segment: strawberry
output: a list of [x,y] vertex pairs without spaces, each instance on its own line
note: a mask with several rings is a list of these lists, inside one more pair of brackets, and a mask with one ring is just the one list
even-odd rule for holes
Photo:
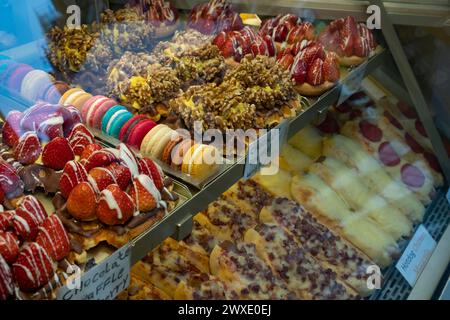
[[96,212],[97,218],[102,222],[108,225],[118,225],[123,224],[130,219],[133,215],[135,211],[135,207],[132,198],[128,194],[121,190],[119,186],[115,184],[112,184],[102,191]]
[[353,54],[354,43],[355,39],[358,35],[356,23],[356,22],[354,18],[355,17],[349,16],[345,18],[344,23],[340,32],[341,47],[346,57],[347,56],[352,56]]
[[70,194],[67,201],[67,209],[70,214],[76,219],[82,221],[90,221],[95,219],[95,214],[97,206],[97,196],[95,191],[91,184],[87,182],[82,182],[73,188]]
[[359,57],[366,57],[369,55],[370,51],[370,47],[367,39],[364,38],[359,36],[356,36],[354,40],[354,55],[355,55]]
[[75,125],[82,122],[82,117],[80,112],[76,107],[72,106],[67,106],[63,108],[62,109],[62,116],[64,121],[63,125],[63,129],[64,137],[68,137],[68,136],[72,130]]
[[300,41],[304,39],[305,33],[305,27],[304,29],[303,25],[297,25],[291,29],[287,37],[287,43],[292,44],[293,44]]
[[33,132],[26,132],[19,140],[17,144],[15,145],[13,150],[15,159],[16,159],[21,163],[25,165],[34,163],[39,157],[42,151],[41,145],[38,136]]
[[36,131],[41,141],[50,141],[58,137],[63,137],[63,129],[62,124],[63,122],[62,117],[59,117],[60,121],[59,123],[53,123],[54,119],[58,120],[58,118],[52,118],[47,120],[40,124]]
[[92,144],[95,140],[93,135],[92,134],[82,123],[77,123],[73,128],[68,138],[71,147],[76,155],[81,155],[84,149],[88,144]]
[[31,195],[25,196],[20,205],[16,210],[16,214],[13,218],[13,226],[15,233],[23,239],[30,240],[34,240],[38,232],[38,228],[43,222],[47,218],[47,214],[43,206],[38,199]]
[[152,160],[148,158],[142,158],[139,162],[138,164],[140,173],[143,174],[150,176],[158,190],[160,190],[164,188],[164,174],[162,170],[159,165],[158,165]]
[[126,167],[117,163],[112,163],[106,168],[114,175],[116,184],[118,184],[121,189],[124,190],[127,188],[130,183],[131,179],[131,174],[130,170]]
[[16,197],[23,193],[24,185],[17,172],[11,164],[0,158],[0,187],[4,192],[7,198]]
[[267,50],[265,42],[264,42],[260,39],[251,44],[251,53],[252,51],[253,56],[262,55],[266,55]]
[[289,25],[288,23],[284,23],[280,25],[279,24],[276,28],[275,26],[274,39],[277,42],[284,42],[286,39],[289,32]]
[[121,164],[128,168],[132,176],[137,176],[139,173],[138,160],[134,152],[126,145],[122,143],[118,146],[119,153],[119,157],[121,161]]
[[278,61],[282,59],[284,57],[282,56],[289,55],[287,54],[293,55],[291,47],[288,47],[278,52],[277,55],[276,60]]
[[13,147],[18,141],[22,133],[20,125],[20,122],[23,116],[22,112],[16,111],[12,111],[8,113],[8,114],[5,120],[2,130],[2,139],[3,143],[4,143],[10,147]]
[[119,160],[114,153],[108,150],[104,149],[100,150],[93,153],[91,155],[88,159],[86,164],[85,167],[88,172],[92,169],[96,167],[103,167],[107,166],[113,162],[115,162]]
[[93,143],[91,143],[86,146],[81,154],[81,159],[88,159],[94,152],[102,149],[102,148],[99,144]]
[[96,192],[99,192],[107,188],[110,184],[114,184],[116,183],[114,174],[113,173],[110,169],[101,167],[97,167],[92,169],[89,171],[88,181],[93,187]]
[[268,35],[263,35],[262,38],[266,45],[267,51],[269,56],[272,57],[276,55],[276,47],[274,42],[272,38]]
[[33,291],[46,284],[50,280],[54,273],[54,268],[50,257],[44,248],[43,248],[37,243],[30,243],[23,247],[12,267],[15,280],[22,291],[28,292]]
[[17,238],[12,232],[8,232],[0,231],[0,253],[6,261],[6,262],[10,264],[14,262],[19,252],[19,242]]
[[15,216],[15,211],[6,211],[4,212],[0,212],[0,229],[1,231],[5,231],[11,227],[12,227],[13,220],[14,214]]
[[64,168],[65,164],[69,161],[73,160],[75,158],[74,153],[69,143],[65,138],[61,137],[57,137],[45,145],[44,149],[42,153],[42,160],[44,165],[55,170],[60,170]]
[[11,270],[9,266],[1,254],[0,255],[0,300],[5,300],[14,293],[14,288],[13,275]]
[[[5,196],[5,194],[1,187],[0,188],[0,205],[3,204]],[[3,210],[0,210],[0,212],[1,211]],[[4,208],[0,208],[2,209]]]
[[314,42],[309,44],[301,51],[300,55],[302,59],[306,61],[307,65],[310,66],[315,60],[319,58],[319,59],[324,60],[326,55],[322,45],[316,42]]
[[324,80],[323,67],[323,62],[321,59],[317,58],[313,63],[308,70],[307,77],[307,82],[312,85],[315,86],[319,85],[324,83],[325,79]]
[[305,60],[301,59],[299,55],[297,55],[292,66],[291,71],[291,76],[295,84],[302,84],[304,83],[306,79],[308,66]]
[[133,185],[130,191],[130,195],[134,201],[135,204],[138,211],[143,212],[148,212],[154,209],[158,204],[161,199],[160,194],[153,181],[148,175],[142,174],[133,179]]
[[228,38],[226,42],[225,42],[221,48],[221,52],[222,54],[225,58],[232,57],[234,54],[234,49],[233,42],[234,40],[230,38]]
[[325,80],[332,82],[338,81],[340,77],[340,74],[339,65],[335,54],[331,52],[328,52],[324,62],[323,65],[323,71]]
[[281,58],[278,62],[281,67],[286,70],[289,70],[291,67],[294,61],[294,57],[290,54],[286,54],[281,57]]
[[64,167],[63,173],[60,179],[59,184],[59,188],[63,196],[67,199],[70,193],[74,187],[82,182],[87,181],[87,171],[83,165],[75,161],[68,161]]
[[220,50],[222,47],[225,43],[228,37],[228,34],[226,32],[222,31],[223,32],[218,33],[212,42],[212,44],[217,46]]
[[303,24],[302,22],[302,27],[304,31],[304,38],[308,40],[313,40],[315,37],[315,33],[314,26],[312,23],[308,22],[304,22]]
[[47,218],[39,228],[39,232],[37,237],[36,242],[44,248],[53,260],[59,261],[66,257],[69,253],[71,249],[70,245],[70,241],[67,233],[61,221],[56,214],[54,214]]

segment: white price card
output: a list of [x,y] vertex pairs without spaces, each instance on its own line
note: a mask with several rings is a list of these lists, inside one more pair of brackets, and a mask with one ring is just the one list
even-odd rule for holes
[[350,72],[344,80],[342,81],[341,86],[340,95],[337,104],[338,106],[348,99],[353,94],[360,90],[362,81],[366,73],[367,61],[366,61],[360,65]]
[[408,245],[398,262],[397,261],[396,267],[403,276],[412,287],[414,286],[418,278],[425,267],[430,257],[436,246],[436,241],[431,236],[423,225],[420,225]]
[[[99,264],[83,274],[69,272],[70,274],[66,285],[58,290],[57,299],[60,300],[112,300],[120,293],[128,287],[130,282],[130,274],[131,254],[130,245],[125,245]],[[75,272],[76,268],[70,271]]]

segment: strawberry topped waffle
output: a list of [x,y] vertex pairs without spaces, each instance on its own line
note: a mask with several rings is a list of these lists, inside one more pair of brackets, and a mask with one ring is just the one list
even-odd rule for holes
[[344,66],[351,66],[358,65],[365,61],[370,56],[374,53],[378,45],[372,33],[365,24],[356,22],[354,17],[350,16],[332,21],[320,34],[318,40],[324,45],[327,50],[335,52],[338,55],[339,63]]

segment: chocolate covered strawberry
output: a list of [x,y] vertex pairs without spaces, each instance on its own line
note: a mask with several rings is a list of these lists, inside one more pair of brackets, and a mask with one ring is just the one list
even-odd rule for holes
[[23,193],[24,185],[18,174],[12,165],[4,160],[0,158],[0,187],[4,192],[7,199],[19,196]]
[[37,243],[33,242],[25,245],[20,252],[15,263],[13,264],[12,268],[15,280],[22,291],[27,292],[31,292],[39,288],[48,282],[54,274],[54,269],[52,261],[49,255],[44,248]]
[[71,191],[66,204],[67,209],[70,214],[76,219],[82,221],[90,221],[96,219],[97,200],[97,196],[96,192],[93,187],[89,182],[81,182]]
[[142,174],[134,178],[132,187],[130,190],[130,195],[134,201],[135,204],[138,211],[142,212],[146,212],[150,211],[159,205],[160,199],[161,201],[161,196],[152,179],[147,175]]
[[17,144],[14,147],[13,151],[15,159],[21,163],[25,165],[34,163],[39,157],[42,151],[40,141],[37,135],[33,132],[26,132],[19,140]]
[[5,300],[14,293],[14,285],[13,274],[11,269],[7,263],[1,253],[0,255],[0,300]]
[[87,172],[83,165],[78,162],[74,161],[68,161],[64,167],[62,175],[59,184],[59,188],[63,196],[67,199],[70,193],[74,187],[82,182],[87,181]]
[[17,238],[12,232],[8,232],[0,231],[0,255],[2,255],[6,261],[6,262],[11,264],[15,261],[17,256],[19,252],[19,242]]
[[105,167],[112,163],[113,162],[118,162],[119,160],[116,156],[112,151],[105,149],[104,149],[97,151],[93,152],[89,158],[88,157],[87,161],[85,165],[87,171],[89,171],[94,168],[97,167]]
[[58,261],[64,258],[69,254],[70,250],[70,243],[68,235],[61,221],[58,216],[54,214],[46,219],[43,223],[39,228],[39,232],[36,239],[36,242],[43,247],[53,260]]
[[12,111],[8,113],[8,114],[5,120],[2,130],[2,142],[11,147],[13,147],[17,143],[19,139],[22,134],[22,130],[20,126],[20,122],[23,116],[22,112],[16,111]]
[[86,159],[87,160],[94,152],[102,149],[102,148],[99,144],[93,143],[91,143],[86,146],[81,154],[80,158],[82,159]]
[[129,220],[133,215],[135,211],[135,206],[133,201],[131,197],[121,189],[118,185],[112,184],[102,191],[96,212],[97,218],[102,222],[108,225],[118,225],[123,224]]
[[116,183],[116,179],[115,176],[112,171],[108,168],[101,167],[98,167],[94,168],[89,171],[88,180],[89,182],[93,187],[96,192],[99,192],[105,189],[110,185]]
[[44,165],[55,170],[60,170],[64,168],[65,164],[69,161],[73,160],[75,156],[71,147],[69,143],[65,138],[61,137],[57,137],[51,141],[47,144],[45,146],[42,153],[42,160]]
[[38,228],[43,222],[47,218],[47,214],[43,206],[38,199],[31,195],[27,195],[21,202],[19,207],[16,210],[15,214],[13,218],[13,227],[17,235],[18,235],[23,239],[30,240],[34,240],[38,232]]

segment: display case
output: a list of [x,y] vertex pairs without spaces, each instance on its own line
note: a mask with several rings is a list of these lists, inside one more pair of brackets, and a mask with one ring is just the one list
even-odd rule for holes
[[[449,151],[448,62],[450,7],[446,1],[239,1],[170,1],[148,0],[122,1],[5,1],[0,2],[0,110],[2,121],[0,193],[4,208],[0,214],[0,264],[5,290],[0,290],[0,299],[325,299],[428,299],[440,297],[450,257]],[[128,279],[117,292],[89,293],[88,279],[123,258]],[[72,283],[81,278],[82,288],[73,289]]]

